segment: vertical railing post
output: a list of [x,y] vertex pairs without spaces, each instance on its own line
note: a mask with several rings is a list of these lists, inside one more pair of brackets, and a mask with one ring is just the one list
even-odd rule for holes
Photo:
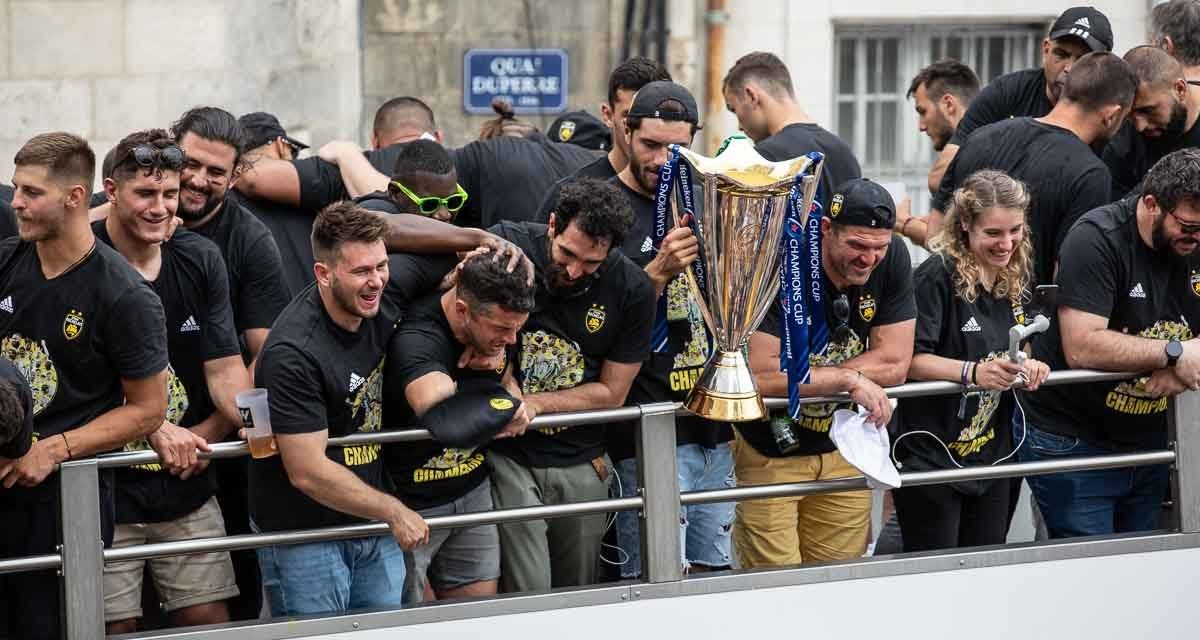
[[63,597],[66,635],[67,640],[102,640],[105,635],[102,583],[103,561],[98,468],[96,459],[84,459],[60,464],[61,500]]
[[1168,436],[1176,456],[1171,475],[1172,496],[1179,530],[1186,533],[1200,533],[1200,392],[1191,391],[1174,396],[1171,400],[1168,416]]
[[681,508],[676,461],[675,409],[674,403],[655,403],[641,406],[642,416],[638,431],[637,454],[639,486],[644,502],[640,524],[642,575],[646,581],[657,583],[682,580],[681,549],[679,526]]

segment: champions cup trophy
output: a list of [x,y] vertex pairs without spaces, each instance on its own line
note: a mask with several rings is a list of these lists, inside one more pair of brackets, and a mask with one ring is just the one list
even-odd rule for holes
[[[812,217],[816,233],[815,253],[806,242],[812,208],[824,158],[819,152],[775,163],[762,158],[745,136],[731,137],[713,159],[673,145],[671,157],[660,173],[659,211],[670,192],[675,191],[676,225],[685,213],[691,213],[691,225],[700,242],[700,255],[685,274],[714,342],[712,355],[684,404],[695,414],[717,421],[745,422],[765,419],[767,412],[744,355],[744,346],[773,303],[781,303],[792,332],[785,325],[780,361],[788,365],[794,413],[799,409],[792,367],[800,367],[799,379],[807,380],[809,331],[816,320],[824,327],[820,306],[819,213]],[[814,273],[816,278],[816,305],[805,303]],[[700,207],[693,207],[691,180],[699,182]],[[791,363],[789,354],[803,360]],[[815,312],[806,322],[806,310]],[[786,268],[781,278],[781,262]]]

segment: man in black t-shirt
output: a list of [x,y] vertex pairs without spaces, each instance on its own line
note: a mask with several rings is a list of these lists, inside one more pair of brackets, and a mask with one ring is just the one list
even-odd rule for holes
[[278,319],[257,363],[256,384],[267,390],[271,424],[280,456],[251,460],[249,493],[252,524],[258,531],[279,531],[382,520],[390,526],[390,536],[257,549],[271,612],[277,616],[335,612],[364,607],[399,606],[405,566],[397,543],[409,549],[428,540],[429,530],[420,516],[390,495],[379,444],[327,447],[328,438],[381,429],[383,363],[386,345],[411,299],[436,285],[450,266],[446,261],[387,255],[383,240],[385,221],[352,203],[338,203],[323,210],[313,224],[313,244],[317,281],[293,300]]
[[[168,330],[168,413],[153,442],[141,438],[125,445],[127,451],[155,448],[163,462],[117,469],[115,547],[227,535],[207,461],[196,459],[195,450],[221,440],[240,422],[234,396],[250,386],[235,332],[224,263],[215,244],[182,228],[171,234],[171,220],[176,209],[184,155],[163,129],[133,133],[119,142],[113,172],[103,183],[113,210],[107,218],[92,225],[98,239],[117,250],[151,284],[163,304]],[[162,606],[176,626],[223,623],[230,619],[225,601],[238,593],[229,552],[150,559],[151,572]],[[106,565],[104,575],[106,633],[132,633],[142,612],[142,575],[146,561],[136,560]]]
[[[517,376],[526,403],[538,413],[607,409],[622,406],[648,352],[656,295],[644,271],[619,251],[633,221],[627,197],[614,185],[585,177],[563,183],[547,224],[505,222],[492,230],[521,247],[534,263],[537,274],[537,306],[521,333]],[[521,438],[496,442],[487,457],[493,472],[493,494],[498,508],[550,505],[606,498],[613,464],[605,454],[605,428],[590,426],[546,427],[529,431]],[[606,518],[599,514],[501,525],[504,591],[525,591],[590,584],[597,580],[597,564]]]
[[[513,400],[498,394],[504,384],[516,392],[508,351],[534,307],[533,283],[524,268],[509,272],[487,254],[469,257],[458,272],[456,286],[445,292],[432,292],[417,300],[390,343],[384,377],[384,421],[397,428],[408,428],[419,423],[433,431],[435,441],[394,443],[384,446],[385,463],[399,499],[426,518],[493,510],[492,490],[480,445],[494,437],[510,437],[523,434],[533,414],[524,402],[508,417]],[[494,595],[501,572],[499,535],[495,524],[435,532],[427,543],[406,553],[405,603],[422,602],[428,593],[437,599]],[[490,392],[465,397],[468,388],[494,389]]]
[[[985,87],[963,117],[953,136],[943,150],[937,162],[943,168],[947,167],[961,147],[975,130],[986,125],[1013,118],[1028,117],[1039,118],[1048,114],[1059,99],[1072,66],[1084,55],[1090,52],[1111,52],[1114,40],[1110,22],[1105,15],[1093,7],[1072,7],[1063,12],[1055,21],[1042,45],[1042,66],[1014,72],[998,77]],[[931,176],[931,182],[940,182],[940,176]]]
[[[96,240],[88,226],[88,203],[95,171],[95,156],[84,140],[65,132],[36,135],[15,156],[13,207],[19,219],[20,237],[0,241],[0,354],[14,364],[29,384],[33,398],[33,444],[23,457],[0,462],[0,477],[5,488],[0,493],[0,557],[14,557],[52,553],[59,538],[59,483],[54,471],[58,463],[114,450],[134,439],[152,434],[163,424],[166,406],[167,342],[162,305],[148,284],[112,249]],[[8,637],[59,639],[61,626],[60,582],[52,570],[8,575],[0,578]],[[111,543],[113,507],[112,472],[100,471],[101,537]]]
[[[1063,245],[1058,280],[1058,317],[1042,340],[1034,340],[1034,356],[1056,369],[1075,368],[1141,372],[1141,377],[1125,382],[1096,382],[1044,388],[1034,393],[1019,393],[1026,421],[1013,417],[1014,440],[1027,439],[1019,454],[1021,461],[1060,459],[1065,455],[1099,455],[1166,448],[1168,396],[1200,388],[1200,341],[1196,341],[1195,327],[1200,326],[1200,256],[1195,252],[1200,240],[1200,150],[1186,149],[1165,156],[1148,172],[1140,195],[1090,211],[1072,228]],[[1027,478],[1052,537],[1119,533],[1155,529],[1168,483],[1168,470],[1165,466],[1139,467],[1046,475]]]
[[1124,57],[1136,74],[1139,84],[1129,118],[1120,131],[1105,148],[1102,157],[1112,176],[1112,197],[1118,199],[1134,190],[1151,166],[1168,153],[1183,148],[1200,146],[1200,87],[1189,85],[1181,63],[1164,51],[1156,47],[1145,45],[1131,49]]
[[1091,149],[1094,144],[1103,142],[1115,134],[1131,105],[1136,87],[1136,79],[1128,64],[1113,54],[1093,53],[1083,57],[1074,65],[1058,102],[1050,113],[1042,118],[1015,118],[985,126],[974,133],[952,161],[932,202],[931,226],[936,232],[956,190],[967,177],[981,169],[998,169],[1025,183],[1032,195],[1028,215],[1034,249],[1034,284],[1047,284],[1053,281],[1058,250],[1068,229],[1081,214],[1109,202],[1110,178],[1108,170]]
[[[642,56],[635,56],[618,65],[609,76],[607,102],[600,104],[600,111],[603,122],[611,131],[612,144],[608,153],[556,182],[546,193],[533,220],[540,223],[547,223],[552,207],[558,201],[558,192],[564,182],[579,178],[594,178],[606,180],[616,176],[628,163],[629,152],[625,129],[625,119],[635,94],[645,84],[655,81],[668,81],[672,79],[669,72],[661,63]],[[554,139],[552,130],[549,135]]]
[[[401,145],[386,190],[372,192],[354,200],[368,210],[389,214],[407,213],[420,215],[449,223],[465,205],[470,196],[459,183],[455,166],[446,149],[435,141],[417,140]],[[360,154],[358,148],[351,144],[334,142],[322,147],[319,154],[334,161],[340,153]]]
[[766,52],[754,52],[741,57],[724,77],[722,90],[727,109],[737,117],[739,128],[756,143],[756,150],[765,158],[772,161],[790,160],[813,151],[822,152],[825,156],[821,177],[821,187],[825,199],[821,206],[827,207],[834,187],[848,180],[862,177],[861,168],[850,147],[835,134],[818,125],[796,101],[791,76],[786,66],[776,55]]
[[[909,255],[901,238],[891,233],[895,219],[894,203],[886,190],[870,180],[858,179],[842,184],[831,198],[832,206],[821,222],[822,297],[829,338],[824,351],[810,354],[811,382],[798,388],[802,397],[848,393],[853,402],[866,409],[877,428],[885,428],[891,417],[891,405],[882,387],[904,383],[913,350],[916,312]],[[739,503],[733,536],[738,557],[742,567],[777,566],[857,558],[865,552],[870,525],[871,498],[869,490]],[[802,404],[800,419],[793,420],[784,412],[773,412],[769,421],[736,425],[735,466],[738,485],[824,480],[860,475],[837,450],[829,435],[835,410],[851,408],[851,403]],[[760,392],[767,396],[788,396],[787,375],[780,371],[780,305],[775,303],[749,342],[749,362]]]
[[[668,161],[669,145],[690,146],[699,123],[695,100],[685,88],[675,83],[659,81],[646,84],[637,94],[626,118],[626,136],[630,150],[629,164],[612,182],[628,199],[633,210],[633,225],[621,246],[622,253],[643,268],[655,290],[655,298],[667,296],[667,343],[664,350],[648,354],[625,401],[628,405],[685,400],[712,352],[701,312],[682,273],[698,256],[698,241],[689,226],[670,228],[657,249],[650,236],[656,215],[654,196],[661,166]],[[729,425],[689,415],[676,418],[676,434],[679,484],[682,491],[724,488],[732,485],[732,460],[729,443],[733,436]],[[729,529],[733,519],[733,503],[688,506],[681,514],[682,565],[698,571],[730,565]],[[623,497],[637,495],[637,461],[635,457],[635,421],[613,424],[608,433],[608,451],[614,460]],[[620,512],[617,517],[618,542],[623,552],[622,577],[636,577],[641,571],[639,523],[635,512]]]
[[26,454],[32,445],[34,413],[32,395],[28,382],[8,358],[0,357],[0,467],[5,461],[18,459]]

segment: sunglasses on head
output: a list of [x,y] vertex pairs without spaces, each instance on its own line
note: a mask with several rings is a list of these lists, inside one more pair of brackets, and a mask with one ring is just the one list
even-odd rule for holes
[[460,185],[456,184],[457,192],[445,198],[434,196],[419,197],[400,182],[394,180],[390,182],[412,202],[417,205],[419,211],[422,215],[431,216],[443,205],[448,212],[456,212],[462,208],[467,200],[468,194]]
[[846,294],[842,294],[833,301],[833,312],[838,324],[833,331],[833,336],[835,341],[843,344],[848,341],[851,331],[848,325],[850,310],[848,298]]
[[177,171],[182,168],[185,160],[184,154],[180,148],[174,144],[161,148],[148,144],[139,144],[130,150],[127,157],[131,157],[138,166],[145,168],[152,168],[157,166],[164,169]]

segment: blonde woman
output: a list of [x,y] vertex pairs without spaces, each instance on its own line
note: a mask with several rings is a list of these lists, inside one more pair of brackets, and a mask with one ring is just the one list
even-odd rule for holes
[[[1011,362],[1006,355],[1009,327],[1025,321],[1023,307],[1032,276],[1032,247],[1026,220],[1029,193],[1021,182],[993,169],[973,173],[954,194],[942,231],[932,242],[933,255],[915,271],[914,281],[918,315],[914,352],[908,375],[912,380],[943,380],[963,384],[963,394],[901,400],[896,454],[904,470],[929,470],[992,464],[1011,455],[1013,447],[1010,424],[1012,394],[1004,394],[1021,376],[1029,390],[1037,389],[1050,370],[1044,363],[1028,359],[1022,365]],[[932,486],[904,487],[894,493],[906,552],[1003,543],[1007,534],[1010,500],[1010,480],[1000,479]],[[982,391],[965,393],[970,385],[982,387]]]

